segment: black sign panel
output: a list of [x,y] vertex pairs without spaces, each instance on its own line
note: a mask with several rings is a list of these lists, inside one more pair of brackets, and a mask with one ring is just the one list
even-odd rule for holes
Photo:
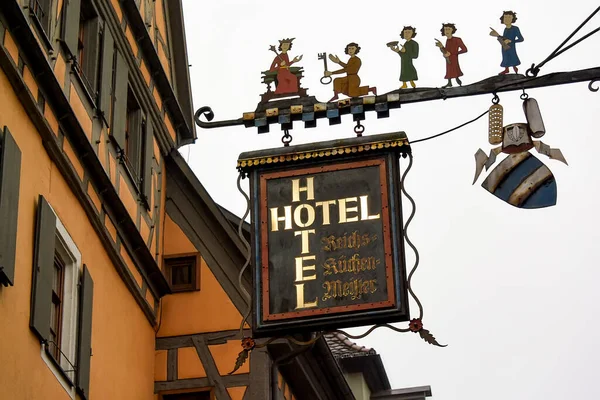
[[253,240],[255,267],[255,306],[253,330],[256,337],[271,335],[363,325],[380,322],[405,321],[408,317],[399,192],[398,154],[391,152],[374,157],[342,158],[335,162],[275,168],[259,168],[252,173],[254,235]]

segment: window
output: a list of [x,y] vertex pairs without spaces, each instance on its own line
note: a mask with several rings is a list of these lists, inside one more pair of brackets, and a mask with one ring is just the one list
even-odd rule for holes
[[182,256],[167,258],[164,259],[167,279],[173,292],[179,292],[200,290],[200,275],[198,269],[200,264],[198,260],[198,255],[185,255],[187,256]]
[[78,73],[91,96],[93,101],[97,102],[97,95],[99,76],[99,63],[100,59],[99,54],[101,39],[99,19],[96,11],[90,0],[82,0],[81,5],[81,10],[77,35],[77,51],[76,56]]
[[93,287],[93,282],[87,268],[81,264],[81,254],[65,228],[43,196],[39,196],[35,246],[30,327],[41,341],[41,357],[73,400],[77,391],[85,399],[89,386],[89,374],[91,350],[91,322]]
[[142,156],[142,132],[144,131],[143,126],[141,109],[130,87],[127,93],[127,110],[125,132],[125,148],[123,149],[123,153],[126,158],[128,166],[133,174],[134,181],[139,182],[141,176]]
[[29,4],[30,12],[39,28],[42,30],[46,37],[47,42],[50,35],[50,20],[51,4],[52,0],[29,0]]
[[[110,137],[131,180],[137,192],[139,201],[148,209],[152,192],[152,174],[154,155],[153,126],[152,122],[146,118],[134,91],[129,84],[128,65],[123,55],[114,48],[111,79],[113,89],[110,97],[106,98],[106,87],[104,82],[100,93],[102,112],[108,111],[109,131]],[[105,30],[104,35],[110,43],[111,39],[109,31]],[[103,71],[103,82],[109,80]]]
[[62,310],[64,282],[65,263],[58,254],[55,254],[54,263],[52,298],[51,317],[49,345],[50,352],[56,361],[60,363],[61,359],[60,345],[61,341],[62,325]]
[[21,152],[9,130],[5,126],[2,132],[0,131],[0,243],[0,285],[7,286],[11,286],[14,284],[17,230],[17,223],[19,196],[20,179],[21,157]]

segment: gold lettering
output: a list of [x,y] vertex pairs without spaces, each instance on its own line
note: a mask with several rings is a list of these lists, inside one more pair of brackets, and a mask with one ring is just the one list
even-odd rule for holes
[[368,198],[368,196],[364,195],[366,196],[360,196],[361,221],[362,220],[372,220],[381,218],[379,213],[375,215],[369,215]]
[[313,275],[307,276],[304,275],[304,271],[315,271],[316,269],[316,264],[308,265],[304,265],[304,261],[315,260],[317,256],[313,255],[311,256],[297,257],[295,258],[296,274],[296,283],[295,281],[297,300],[297,304],[296,309],[308,308],[317,306],[318,300],[318,296],[314,302],[304,302],[304,284],[303,282],[311,280],[316,280],[316,271]]
[[305,254],[310,252],[309,247],[309,236],[312,232],[313,235],[316,231],[313,229],[309,229],[311,230],[295,231],[294,233],[295,237],[301,235],[302,249],[301,254]]
[[299,283],[295,284],[296,288],[297,300],[297,304],[296,309],[301,309],[305,308],[316,307],[318,303],[318,296],[317,299],[316,297],[314,302],[304,302],[304,283]]
[[304,265],[304,261],[315,260],[317,256],[313,255],[310,256],[298,257],[295,258],[296,276],[296,282],[299,282],[311,280],[316,280],[316,274],[309,276],[304,276],[304,271],[316,271],[316,264],[310,265]]
[[369,293],[370,281],[363,281],[362,284],[362,291],[364,294],[368,294]]
[[[315,210],[311,205],[307,204],[300,204],[294,211],[294,220],[295,224],[302,228],[311,226],[315,220]],[[307,217],[305,222],[302,222],[302,210],[307,210]]]
[[324,270],[323,275],[327,276],[332,274],[331,270],[335,268],[335,266],[336,260],[333,258],[328,258],[323,265]]
[[292,185],[293,189],[292,196],[293,197],[292,202],[296,202],[300,201],[300,193],[305,191],[307,196],[306,200],[314,200],[314,177],[306,177],[306,186],[300,187],[300,179],[292,179]]
[[284,229],[285,230],[293,229],[292,228],[291,206],[284,206],[284,216],[279,216],[277,207],[270,209],[271,213],[271,231],[278,231],[279,227],[279,222],[283,221],[285,222]]
[[322,297],[322,301],[325,301],[331,298],[332,298],[331,293],[332,286],[331,282],[325,281],[322,286],[325,290],[325,292]]
[[329,281],[325,281],[322,286],[325,291],[322,297],[322,301],[326,301],[330,299],[342,299],[348,297],[353,301],[361,299],[363,295],[371,294],[377,291],[377,280],[375,279],[363,281],[362,279],[354,279],[347,282],[342,282],[341,280]]
[[334,235],[329,235],[331,236],[321,238],[321,240],[324,244],[322,249],[326,251],[335,251],[336,248],[335,237]]
[[345,297],[349,295],[350,293],[350,284],[347,282],[346,281],[343,285],[343,296]]
[[350,197],[352,198],[338,199],[339,211],[339,223],[355,222],[358,221],[358,215],[352,217],[348,217],[348,213],[354,212],[358,213],[358,206],[348,207],[347,203],[353,202],[357,202],[357,197]]
[[336,200],[329,200],[327,201],[323,201],[317,202],[315,203],[315,207],[322,207],[323,218],[323,222],[322,225],[330,225],[330,206],[336,204]]
[[371,243],[377,240],[377,235],[365,233],[361,235],[359,231],[355,229],[351,234],[345,233],[341,236],[337,237],[335,235],[331,235],[321,238],[322,246],[322,250],[327,251],[336,251],[340,249],[358,249]]

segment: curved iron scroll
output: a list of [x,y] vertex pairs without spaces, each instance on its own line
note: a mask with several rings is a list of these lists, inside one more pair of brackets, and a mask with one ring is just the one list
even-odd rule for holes
[[[600,79],[594,79],[590,81],[588,85],[588,89],[593,92],[598,92],[600,89],[600,87],[593,88],[594,84],[600,82]],[[599,84],[598,86],[600,86]]]
[[[239,125],[243,125],[243,119],[239,118],[235,120],[226,120],[211,122],[214,118],[214,113],[210,106],[204,106],[199,108],[196,112],[194,116],[195,123],[202,128],[215,128],[231,126]],[[208,122],[202,121],[200,116],[204,116]]]

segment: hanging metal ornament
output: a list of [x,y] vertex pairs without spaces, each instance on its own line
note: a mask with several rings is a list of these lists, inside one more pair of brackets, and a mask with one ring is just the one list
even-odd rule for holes
[[497,156],[502,152],[509,155],[497,165],[483,182],[482,187],[500,199],[516,207],[529,209],[549,207],[556,204],[557,194],[556,181],[550,169],[528,151],[534,148],[540,153],[567,164],[562,152],[532,138],[541,138],[545,133],[545,127],[537,101],[529,98],[524,92],[521,97],[527,123],[515,123],[503,126],[503,109],[499,102],[499,98],[495,95],[489,111],[489,126],[488,139],[491,145],[501,145],[491,150],[488,157],[480,148],[475,154],[476,164],[476,170],[473,184],[476,182],[485,165],[486,171],[495,164]]

